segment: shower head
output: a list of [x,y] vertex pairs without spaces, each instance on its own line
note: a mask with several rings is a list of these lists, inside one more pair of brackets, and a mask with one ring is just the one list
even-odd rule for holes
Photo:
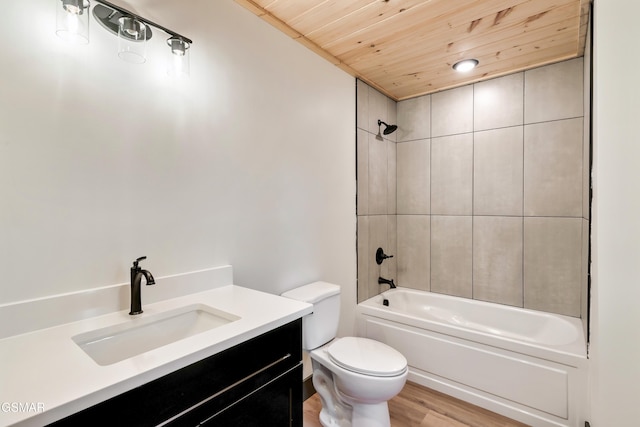
[[385,128],[382,133],[385,135],[388,135],[392,133],[397,130],[397,125],[389,125],[386,123],[380,120],[378,120],[379,132],[380,134],[380,127],[381,125],[385,125]]

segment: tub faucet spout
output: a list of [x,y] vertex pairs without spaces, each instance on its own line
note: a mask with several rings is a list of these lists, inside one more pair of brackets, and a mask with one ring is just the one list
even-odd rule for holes
[[378,284],[387,284],[389,285],[391,289],[396,288],[396,286],[393,280],[394,279],[389,280],[382,277],[379,277],[378,282]]
[[143,311],[141,305],[141,284],[142,276],[144,276],[146,280],[146,285],[155,285],[155,280],[153,276],[150,272],[139,267],[138,263],[146,258],[146,255],[135,260],[131,269],[131,279],[130,283],[131,287],[131,306],[130,315],[134,315],[141,314]]

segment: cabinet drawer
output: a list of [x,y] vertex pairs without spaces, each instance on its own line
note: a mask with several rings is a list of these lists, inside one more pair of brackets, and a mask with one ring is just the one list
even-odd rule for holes
[[188,426],[221,427],[237,426],[248,427],[302,427],[302,389],[301,385],[302,371],[301,362],[298,366],[274,378],[264,379],[257,388],[249,381],[226,391],[222,395],[205,402],[196,408],[166,424],[162,427],[183,427]]

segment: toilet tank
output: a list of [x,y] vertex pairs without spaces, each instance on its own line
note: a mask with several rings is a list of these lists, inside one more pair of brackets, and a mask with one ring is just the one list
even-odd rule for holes
[[282,296],[288,298],[313,304],[313,312],[303,318],[303,349],[310,350],[317,348],[335,338],[337,331],[339,319],[340,305],[340,286],[324,282],[315,282],[310,284],[295,288],[282,294]]

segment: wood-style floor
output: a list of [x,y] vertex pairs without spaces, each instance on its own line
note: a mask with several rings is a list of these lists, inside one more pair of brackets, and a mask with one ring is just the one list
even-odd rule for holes
[[[526,425],[446,395],[413,383],[407,382],[401,393],[389,401],[389,409],[392,427],[526,427]],[[321,407],[321,402],[318,394],[316,393],[304,402],[304,427],[322,427],[318,418]]]

